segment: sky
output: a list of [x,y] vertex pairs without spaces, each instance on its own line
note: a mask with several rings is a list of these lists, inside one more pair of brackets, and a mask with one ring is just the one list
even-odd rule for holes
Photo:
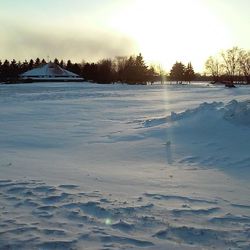
[[204,63],[209,56],[214,55],[223,49],[228,49],[234,46],[249,50],[250,44],[249,26],[250,22],[250,0],[90,0],[0,0],[0,59],[17,60],[34,59],[38,57],[48,59],[70,59],[74,62],[91,61],[95,62],[104,58],[113,58],[117,56],[127,56],[142,53],[147,64],[159,65],[168,71],[176,61],[181,61],[186,64],[191,61],[196,71],[202,72],[204,68]]

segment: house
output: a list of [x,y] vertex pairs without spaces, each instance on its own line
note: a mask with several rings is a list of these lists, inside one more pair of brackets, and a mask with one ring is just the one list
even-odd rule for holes
[[85,80],[78,75],[62,68],[58,65],[54,63],[51,62],[46,64],[28,71],[20,75],[21,80],[25,82],[59,82],[63,81],[72,82],[72,81],[76,82],[80,81],[84,81]]

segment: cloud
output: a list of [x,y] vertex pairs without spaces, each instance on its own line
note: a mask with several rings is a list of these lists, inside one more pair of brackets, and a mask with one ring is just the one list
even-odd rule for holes
[[132,39],[124,35],[109,31],[104,31],[97,29],[90,29],[82,27],[76,31],[76,29],[72,30],[68,28],[55,27],[51,26],[41,27],[33,27],[30,25],[25,26],[12,25],[14,26],[9,25],[4,28],[6,29],[1,28],[2,39],[1,40],[0,53],[2,57],[9,59],[15,58],[21,60],[39,57],[42,58],[47,58],[48,55],[51,58],[68,59],[79,62],[83,60],[90,61],[96,61],[103,58],[112,58],[119,55],[128,55],[136,53],[136,44]]

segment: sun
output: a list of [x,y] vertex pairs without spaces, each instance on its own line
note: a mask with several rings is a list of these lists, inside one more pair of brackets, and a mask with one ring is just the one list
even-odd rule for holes
[[127,34],[132,37],[136,44],[139,52],[143,54],[147,62],[155,64],[159,64],[168,69],[177,60],[182,61],[185,63],[191,61],[196,68],[201,71],[204,63],[207,57],[213,54],[222,48],[227,47],[226,42],[230,40],[225,25],[212,14],[202,0],[174,0],[138,0],[131,2],[131,5],[124,9],[123,13],[119,13],[114,20],[115,26],[119,31]]

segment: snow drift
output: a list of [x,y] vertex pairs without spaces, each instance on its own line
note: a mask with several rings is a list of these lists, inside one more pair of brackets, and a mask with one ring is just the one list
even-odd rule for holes
[[216,102],[209,103],[205,102],[201,104],[196,108],[186,110],[178,113],[172,112],[169,116],[165,117],[149,119],[142,121],[142,125],[146,128],[146,133],[150,136],[162,138],[166,141],[166,147],[172,148],[171,159],[175,158],[175,163],[203,166],[208,166],[216,168],[222,168],[226,171],[242,176],[249,175],[250,159],[248,152],[250,145],[248,138],[250,134],[250,101],[244,101],[240,102],[233,100],[228,103]]
[[233,89],[226,89],[220,86],[145,86],[78,84],[73,83],[42,83],[29,85],[0,85],[0,173],[0,249],[165,249],[181,250],[186,249],[250,249],[250,244],[249,153],[250,143],[249,102],[250,88],[244,87]]

